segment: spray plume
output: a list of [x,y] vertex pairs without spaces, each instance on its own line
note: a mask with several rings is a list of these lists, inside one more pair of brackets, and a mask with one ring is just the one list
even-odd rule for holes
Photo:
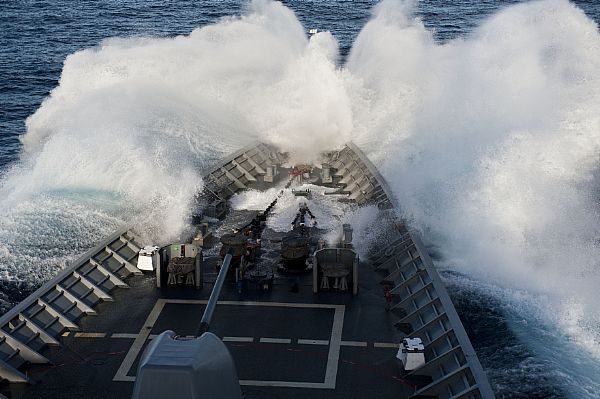
[[[402,207],[401,212],[443,249],[445,264],[472,276],[548,298],[555,311],[547,316],[570,334],[584,336],[600,359],[597,301],[600,220],[593,180],[600,154],[600,40],[597,26],[571,3],[561,0],[546,0],[512,6],[494,15],[469,35],[440,45],[415,15],[413,1],[383,1],[375,7],[372,18],[359,35],[344,66],[339,65],[337,42],[328,31],[309,38],[292,11],[277,2],[252,1],[246,14],[194,30],[190,35],[166,39],[137,38],[105,40],[98,46],[67,57],[59,85],[28,120],[22,161],[2,178],[0,190],[0,260],[7,280],[45,264],[59,264],[120,224],[133,223],[143,226],[144,234],[162,244],[176,237],[187,227],[187,215],[194,194],[202,187],[201,169],[223,155],[258,138],[291,153],[294,160],[313,161],[320,150],[336,148],[351,139],[361,146],[382,170]],[[47,241],[56,250],[43,254],[29,254],[24,243],[54,234],[69,246]]]

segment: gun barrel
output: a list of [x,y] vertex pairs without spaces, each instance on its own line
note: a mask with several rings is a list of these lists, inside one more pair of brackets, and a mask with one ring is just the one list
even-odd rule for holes
[[232,258],[232,254],[228,253],[225,257],[219,273],[209,299],[196,334],[198,336],[207,331],[208,331],[213,314],[225,280],[227,274],[229,269]]

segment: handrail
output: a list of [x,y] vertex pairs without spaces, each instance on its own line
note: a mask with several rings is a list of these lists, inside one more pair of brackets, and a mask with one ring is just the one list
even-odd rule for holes
[[53,278],[45,283],[26,298],[8,311],[0,318],[0,326],[4,325],[17,316],[23,311],[33,304],[47,292],[66,278],[75,270],[90,260],[91,257],[103,249],[110,243],[130,231],[130,226],[118,230],[108,237],[104,239],[97,245],[87,251],[68,266],[62,270]]

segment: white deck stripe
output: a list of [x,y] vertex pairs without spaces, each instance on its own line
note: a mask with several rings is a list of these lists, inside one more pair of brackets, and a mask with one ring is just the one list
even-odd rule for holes
[[341,346],[358,347],[367,347],[367,342],[361,341],[341,341]]
[[260,338],[259,342],[261,343],[265,343],[284,344],[289,344],[291,343],[291,339],[287,338]]
[[316,340],[302,339],[298,339],[298,344],[315,345],[329,345],[329,341],[327,340]]
[[315,388],[319,389],[328,388],[324,383],[297,382],[277,381],[270,381],[248,380],[239,380],[240,385],[245,386],[251,386],[274,387],[302,388]]
[[74,337],[81,338],[104,338],[106,335],[106,333],[102,333],[84,332],[76,332],[74,335]]
[[[342,331],[343,327],[345,306],[339,305],[271,302],[257,302],[221,301],[217,303],[223,305],[304,308],[332,309],[335,311],[327,363],[325,381],[321,383],[302,382],[272,381],[240,380],[240,385],[304,388],[335,389],[337,376]],[[206,304],[207,300],[184,300],[158,299],[140,332],[136,336],[134,341],[112,381],[124,381],[131,382],[135,381],[136,377],[127,375],[140,352],[146,340],[156,338],[155,334],[150,333],[166,303],[187,304]],[[260,342],[271,343],[291,343],[291,339],[275,338],[262,338]],[[245,338],[255,340],[251,337],[228,337],[232,338]],[[317,340],[305,340],[309,341],[319,341]]]
[[140,352],[148,337],[152,328],[156,322],[165,305],[166,301],[163,299],[158,299],[140,332],[137,336],[120,366],[115,375],[112,381],[132,381],[127,374],[128,374],[137,356]]
[[[239,380],[240,385],[245,386],[277,387],[300,388],[307,388],[320,389],[329,388],[323,383],[297,382],[279,381],[270,381],[248,380]],[[136,382],[136,376],[125,376],[120,378],[118,381],[129,382]]]
[[111,336],[111,338],[122,338],[133,339],[137,338],[138,334],[126,333],[113,333]]
[[328,359],[324,384],[326,388],[335,389],[336,385],[338,367],[340,351],[340,346],[342,335],[344,319],[345,306],[341,305],[336,305],[335,310],[329,348]]
[[222,340],[224,342],[254,342],[254,338],[252,337],[223,337]]
[[[225,342],[241,342],[250,343],[255,341],[254,337],[247,337],[225,336],[221,338]],[[329,345],[329,340],[299,339],[296,342],[301,345]],[[352,347],[367,347],[368,343],[365,341],[341,341],[339,346]],[[132,333],[114,333],[109,337],[120,339],[133,339],[137,338],[138,334]],[[391,343],[374,343],[374,347],[383,348],[397,348],[399,344]],[[287,343],[285,342],[267,342],[269,338],[265,338],[267,341],[261,341],[264,343]],[[152,339],[156,337],[156,334],[151,334],[147,339]],[[75,336],[85,336],[84,333],[75,333]],[[71,333],[67,332],[62,335],[67,336]]]
[[[344,308],[344,305],[317,304],[297,303],[273,302],[238,301],[218,301],[217,304],[222,305],[249,306],[279,307],[298,308],[307,308],[330,309],[338,309],[340,306]],[[182,304],[206,304],[207,300],[196,300],[174,299],[159,299],[159,301],[165,301],[165,303]]]
[[[250,343],[255,341],[254,337],[225,336],[221,338],[225,342],[241,342]],[[301,345],[329,345],[329,340],[299,339],[296,342]],[[341,341],[339,346],[352,347],[367,347],[368,343],[365,341]],[[138,334],[132,333],[114,333],[109,337],[120,339],[133,339],[137,338]],[[373,346],[379,348],[397,348],[399,344],[391,343],[374,343]],[[265,338],[260,342],[267,343],[287,343],[285,342],[267,342],[270,338]],[[75,336],[85,336],[86,333],[74,333]],[[152,339],[156,337],[156,334],[151,334],[147,339]],[[68,336],[70,332],[65,332],[62,336]]]
[[372,345],[376,348],[399,348],[399,344],[393,343],[382,343],[376,342]]

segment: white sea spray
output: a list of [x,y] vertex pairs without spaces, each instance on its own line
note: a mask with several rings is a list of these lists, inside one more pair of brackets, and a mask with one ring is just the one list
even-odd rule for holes
[[[600,219],[594,177],[598,170],[600,145],[600,37],[596,24],[574,5],[564,0],[533,1],[508,7],[489,18],[467,36],[440,44],[415,15],[412,1],[382,1],[356,40],[345,65],[340,65],[336,39],[326,31],[309,38],[293,12],[278,2],[253,1],[244,16],[228,18],[175,38],[112,38],[93,48],[77,52],[66,58],[59,85],[28,120],[22,158],[0,181],[0,272],[5,280],[23,279],[33,285],[46,280],[72,257],[121,225],[136,224],[148,239],[165,244],[189,227],[188,215],[196,192],[202,188],[201,170],[216,159],[257,139],[289,152],[293,161],[315,161],[320,150],[336,148],[351,139],[364,149],[388,181],[406,218],[440,248],[446,265],[493,289],[519,315],[537,314],[536,323],[552,331],[552,345],[568,339],[593,359],[600,359],[600,317],[598,307]],[[352,213],[343,208],[319,208],[312,209],[325,226],[334,219],[351,222],[365,243],[376,236],[376,210],[369,208]],[[299,199],[284,198],[270,222],[272,228],[283,229],[293,216]],[[264,207],[266,198],[237,197],[238,205]],[[592,380],[585,388],[591,398],[597,383]]]

